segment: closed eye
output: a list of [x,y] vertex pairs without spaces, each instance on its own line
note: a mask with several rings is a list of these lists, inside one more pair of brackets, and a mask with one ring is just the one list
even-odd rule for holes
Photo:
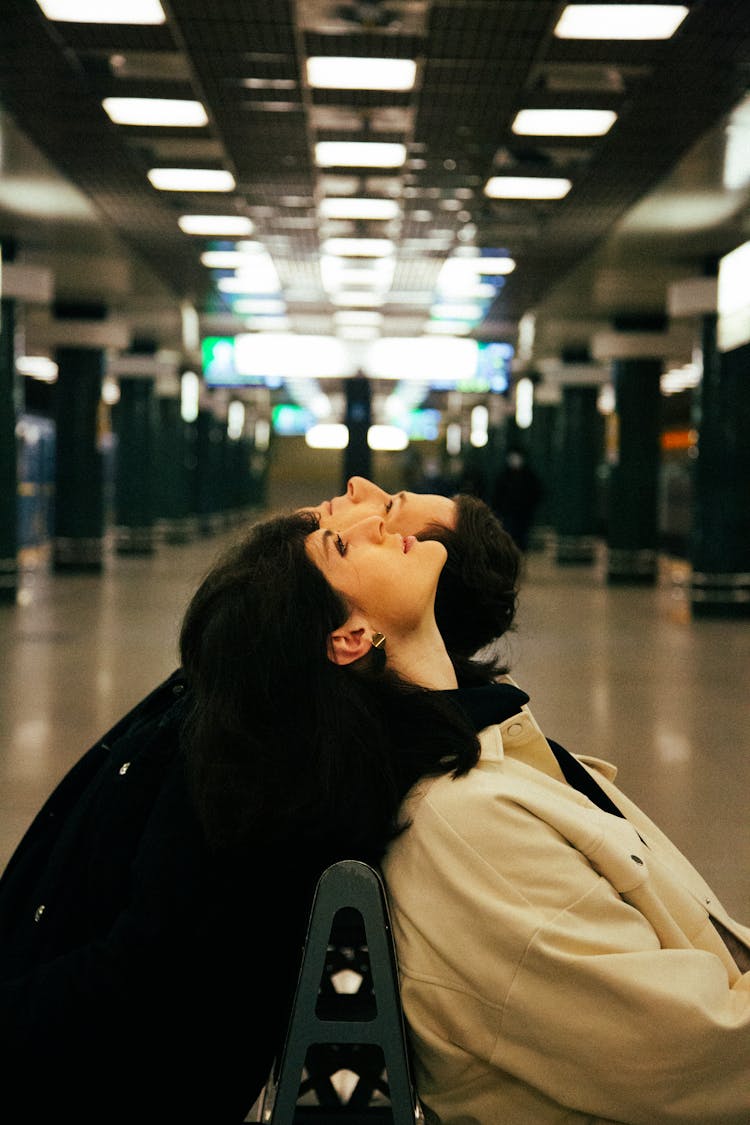
[[386,516],[390,512],[393,506],[393,499],[389,498],[385,504],[385,510]]
[[337,550],[342,557],[346,555],[348,546],[342,539],[340,534],[336,534],[335,539],[335,545]]

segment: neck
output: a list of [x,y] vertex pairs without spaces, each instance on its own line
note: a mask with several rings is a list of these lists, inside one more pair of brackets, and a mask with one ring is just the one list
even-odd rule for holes
[[431,624],[398,639],[392,645],[389,638],[388,664],[404,679],[431,690],[446,690],[458,687],[455,671],[436,625]]

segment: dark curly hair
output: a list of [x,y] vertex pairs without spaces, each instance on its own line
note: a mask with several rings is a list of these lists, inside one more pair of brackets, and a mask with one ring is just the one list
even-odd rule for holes
[[451,529],[436,523],[421,530],[416,537],[421,540],[438,540],[447,548],[448,558],[439,580],[435,603],[436,621],[447,648],[453,658],[467,658],[503,635],[512,627],[517,604],[521,555],[513,540],[486,503],[471,494],[459,494],[453,497],[457,515],[455,527]]
[[464,714],[445,694],[411,685],[367,660],[345,669],[328,660],[328,636],[348,618],[348,606],[306,554],[305,539],[318,525],[316,516],[302,512],[255,524],[211,569],[190,602],[181,627],[180,646],[190,705],[183,731],[191,788],[209,843],[217,849],[241,848],[257,837],[271,842],[310,841],[334,858],[357,856],[377,862],[388,840],[401,829],[397,818],[403,797],[418,779],[429,774],[465,772],[478,760],[478,741]]

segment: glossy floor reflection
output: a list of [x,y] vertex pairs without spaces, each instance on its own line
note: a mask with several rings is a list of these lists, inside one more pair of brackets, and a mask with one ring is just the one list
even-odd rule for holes
[[[515,631],[506,646],[514,678],[530,693],[533,710],[544,729],[570,750],[608,758],[619,764],[619,784],[660,824],[705,875],[730,911],[750,923],[750,632],[748,621],[691,621],[679,565],[663,558],[657,588],[607,587],[602,566],[558,567],[547,551],[529,554]],[[119,716],[175,667],[179,622],[190,594],[230,534],[178,546],[162,546],[153,557],[108,556],[104,575],[54,576],[42,565],[25,573],[18,606],[0,608],[0,642],[4,672],[0,680],[0,870],[43,799],[68,768]]]

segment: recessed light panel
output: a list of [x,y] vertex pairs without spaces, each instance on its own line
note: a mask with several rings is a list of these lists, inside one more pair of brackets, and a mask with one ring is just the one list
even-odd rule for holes
[[105,111],[114,123],[123,125],[181,127],[201,127],[208,123],[207,113],[201,102],[193,100],[127,97],[108,97],[103,100],[102,105]]
[[54,21],[105,24],[157,25],[165,23],[166,18],[159,0],[109,0],[105,3],[100,0],[38,0],[39,6],[47,18]]
[[512,126],[513,132],[518,135],[547,136],[600,136],[607,133],[616,119],[616,113],[609,110],[583,109],[523,109],[517,115]]
[[497,176],[489,178],[483,192],[490,198],[509,199],[550,200],[563,198],[569,191],[572,185],[570,180],[563,178]]
[[326,141],[315,144],[315,160],[319,167],[401,167],[406,159],[406,146],[399,143],[373,142],[348,142]]
[[393,199],[344,198],[327,198],[322,200],[319,210],[323,218],[351,220],[390,220],[396,218],[399,214],[399,206]]
[[688,8],[682,5],[668,4],[570,4],[564,9],[553,34],[558,38],[610,40],[641,40],[668,39],[673,35],[688,13]]
[[235,186],[234,177],[228,171],[211,169],[161,168],[153,168],[148,173],[148,178],[152,185],[159,190],[189,191],[224,192],[234,191]]
[[178,224],[183,233],[211,237],[234,237],[253,234],[254,224],[250,219],[244,216],[194,215],[183,215],[178,220]]
[[412,60],[387,58],[351,57],[322,57],[307,58],[307,77],[309,85],[315,88],[408,91],[413,88],[416,75],[416,62]]
[[321,248],[323,253],[335,256],[350,257],[384,257],[393,253],[395,248],[394,243],[387,239],[347,238],[333,238],[326,241]]

